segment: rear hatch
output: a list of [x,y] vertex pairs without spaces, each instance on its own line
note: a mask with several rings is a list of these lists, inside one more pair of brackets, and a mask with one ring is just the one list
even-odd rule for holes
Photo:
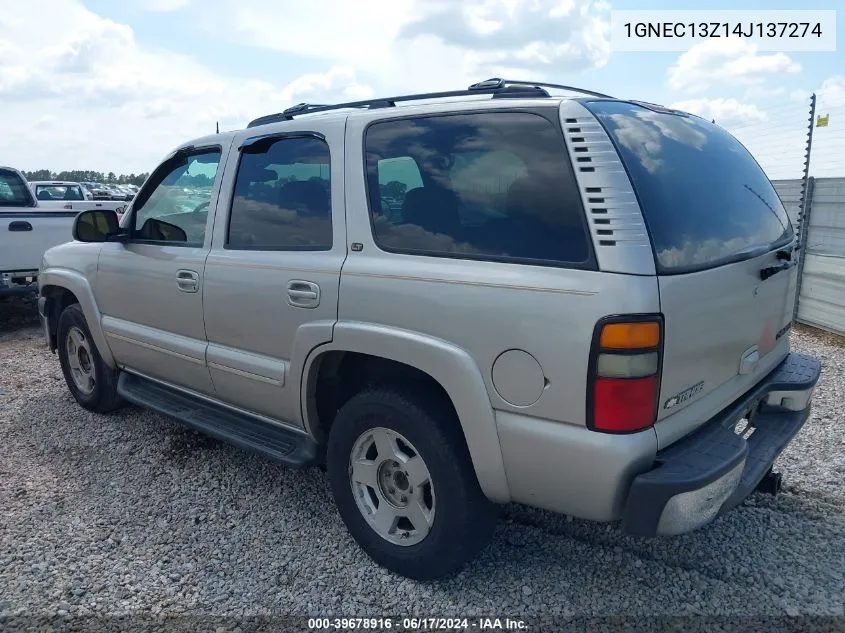
[[654,249],[661,305],[665,321],[663,365],[656,429],[661,447],[669,445],[714,415],[751,388],[785,357],[788,351],[788,327],[791,322],[797,275],[793,253],[794,233],[785,210],[766,175],[747,150],[725,130],[701,118],[651,106],[615,101],[594,101],[586,104],[608,131],[625,164],[641,206]]

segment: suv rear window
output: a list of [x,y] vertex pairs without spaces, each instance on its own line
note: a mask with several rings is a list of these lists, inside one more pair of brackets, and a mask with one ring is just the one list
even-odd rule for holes
[[591,264],[592,255],[582,205],[559,124],[532,112],[492,112],[407,118],[375,123],[366,130],[365,143],[369,201],[375,240],[383,250],[421,255],[583,267]]
[[32,198],[26,184],[15,172],[7,170],[0,169],[0,207],[28,207],[32,206]]
[[792,238],[793,230],[782,204],[771,183],[759,165],[741,143],[720,127],[698,117],[661,112],[632,103],[612,101],[594,101],[584,104],[591,110],[611,136],[626,167],[641,205],[654,247],[659,273],[677,273],[713,267],[752,256],[764,248],[783,244]]

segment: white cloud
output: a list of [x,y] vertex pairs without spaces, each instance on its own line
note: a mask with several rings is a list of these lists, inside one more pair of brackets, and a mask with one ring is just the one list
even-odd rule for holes
[[[447,0],[313,0],[281,4],[276,0],[180,0],[131,0],[136,9],[172,13],[190,6],[190,10],[160,19],[190,19],[184,27],[206,33],[222,43],[268,49],[280,52],[282,83],[247,76],[231,77],[193,57],[140,44],[131,27],[105,18],[84,7],[83,0],[29,0],[15,3],[0,13],[0,100],[3,104],[4,133],[1,143],[6,160],[24,169],[46,167],[56,170],[82,168],[122,171],[148,171],[174,144],[213,131],[218,120],[222,130],[242,127],[251,119],[301,101],[322,102],[363,99],[375,94],[435,90],[450,86],[465,86],[490,76],[510,74],[543,78],[603,65],[609,57],[608,3],[585,0],[468,0],[460,4]],[[304,59],[310,72],[297,78],[290,68]]]
[[834,108],[845,106],[845,75],[836,75],[825,80],[822,85],[817,91],[817,98],[819,106]]
[[753,123],[768,121],[768,115],[755,104],[743,103],[733,98],[717,98],[713,99],[699,98],[672,103],[669,107],[701,116],[708,119],[715,119],[719,123]]
[[745,86],[761,85],[767,78],[789,73],[799,73],[802,66],[783,53],[759,54],[755,45],[743,39],[733,37],[708,39],[684,52],[668,70],[669,85],[674,89],[691,94],[702,93],[714,86],[736,85]]
[[24,169],[99,169],[107,171],[149,171],[171,147],[193,137],[213,132],[218,120],[222,130],[243,127],[248,120],[294,102],[361,98],[369,95],[372,90],[359,82],[352,67],[328,64],[326,74],[308,74],[286,85],[224,76],[186,56],[159,50],[148,50],[138,44],[130,27],[101,17],[84,8],[78,0],[31,0],[19,4],[0,24],[0,99],[3,103],[4,135],[2,143],[6,161]]
[[534,76],[587,69],[604,65],[610,57],[609,30],[609,6],[587,0],[465,0],[459,3],[452,0],[367,0],[314,0],[292,4],[279,12],[277,0],[241,0],[236,4],[224,5],[218,2],[208,9],[204,24],[218,37],[282,52],[328,60],[340,60],[359,69],[372,69],[375,83],[394,89],[430,85],[436,81],[439,86],[478,81],[507,69]]
[[430,0],[420,5],[422,15],[403,27],[401,36],[407,40],[430,35],[447,45],[465,53],[464,61],[477,76],[495,74],[503,67],[518,70],[524,74],[542,76],[551,71],[558,73],[605,66],[610,56],[608,5],[583,0],[475,0],[460,3],[449,0],[434,3]]
[[191,0],[140,0],[141,6],[148,11],[159,12],[168,12],[180,10],[188,6],[191,2]]

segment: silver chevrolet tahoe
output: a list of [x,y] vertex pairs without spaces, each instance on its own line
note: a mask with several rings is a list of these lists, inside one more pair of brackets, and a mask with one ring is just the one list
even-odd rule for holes
[[720,126],[678,110],[554,84],[489,80],[462,90],[322,106],[302,104],[252,122],[245,130],[200,138],[175,149],[151,175],[119,223],[113,211],[88,210],[77,216],[73,242],[49,249],[42,262],[39,308],[50,346],[57,352],[68,387],[81,407],[104,414],[127,402],[171,416],[198,430],[295,466],[324,466],[339,513],[355,540],[379,564],[408,577],[427,580],[454,573],[480,552],[492,535],[501,503],[518,502],[594,521],[619,521],[623,531],[644,537],[692,531],[739,504],[761,484],[777,487],[772,464],[807,420],[820,366],[817,359],[788,351],[796,282],[797,237],[771,182],[745,148]]

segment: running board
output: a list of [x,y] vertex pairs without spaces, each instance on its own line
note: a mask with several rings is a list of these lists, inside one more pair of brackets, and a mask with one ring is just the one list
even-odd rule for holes
[[152,381],[122,371],[118,381],[117,392],[127,401],[144,408],[169,416],[198,431],[233,445],[260,453],[298,468],[314,463],[317,451],[317,444],[304,434],[276,426],[247,415],[237,413],[171,389]]

